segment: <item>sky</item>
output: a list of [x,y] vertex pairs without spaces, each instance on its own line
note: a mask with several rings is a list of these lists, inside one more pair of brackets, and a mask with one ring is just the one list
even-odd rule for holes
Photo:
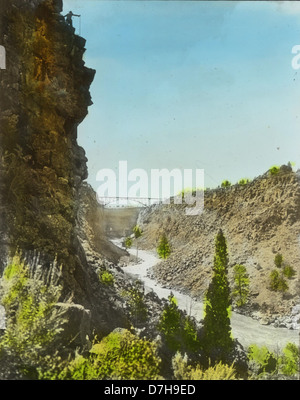
[[98,190],[97,171],[110,168],[118,176],[120,161],[127,161],[128,171],[138,168],[146,171],[150,176],[152,169],[204,169],[204,187],[217,187],[225,178],[235,184],[241,178],[252,179],[264,173],[273,165],[295,163],[295,169],[299,169],[300,151],[300,72],[292,67],[292,48],[300,43],[300,3],[283,1],[140,1],[64,0],[64,14],[70,10],[81,15],[80,19],[74,17],[74,27],[86,40],[85,66],[96,69],[95,79],[91,86],[93,104],[89,109],[89,114],[79,127],[78,142],[86,151],[89,173],[88,182]]

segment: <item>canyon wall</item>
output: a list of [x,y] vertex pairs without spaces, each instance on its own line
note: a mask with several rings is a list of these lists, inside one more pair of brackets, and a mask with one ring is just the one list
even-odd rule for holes
[[[299,303],[300,287],[299,281],[300,273],[300,195],[299,172],[293,172],[289,166],[283,166],[275,176],[267,172],[245,185],[234,185],[230,187],[204,191],[204,212],[196,216],[190,216],[185,214],[186,204],[154,206],[141,214],[138,222],[142,227],[144,232],[141,241],[144,248],[156,248],[160,237],[164,232],[170,241],[172,252],[169,258],[159,263],[154,270],[154,276],[168,286],[187,291],[202,299],[211,279],[214,254],[214,243],[217,232],[221,227],[226,237],[229,255],[229,276],[233,287],[233,267],[236,263],[245,265],[250,278],[250,296],[249,300],[252,311],[259,310],[266,314],[282,314],[289,313],[294,305]],[[288,280],[289,289],[285,294],[270,290],[270,272],[275,268],[274,259],[277,253],[282,254],[285,264],[293,267],[296,272],[295,276]]]
[[[46,271],[58,265],[61,271],[64,297],[72,298],[73,303],[71,324],[80,326],[79,320],[86,320],[88,315],[90,329],[95,330],[100,336],[111,331],[115,326],[124,326],[124,316],[112,292],[108,296],[107,289],[99,281],[95,267],[90,262],[88,251],[99,252],[99,264],[109,261],[117,261],[122,254],[106,240],[100,224],[93,223],[88,211],[92,209],[96,217],[102,215],[93,191],[88,185],[83,186],[88,175],[85,152],[77,143],[77,128],[86,116],[92,102],[89,89],[96,71],[85,66],[83,59],[86,41],[69,26],[61,14],[62,0],[2,0],[0,11],[0,44],[6,49],[6,69],[0,72],[0,272],[7,263],[7,258],[18,250],[33,268],[39,268]],[[100,250],[109,248],[102,254]]]

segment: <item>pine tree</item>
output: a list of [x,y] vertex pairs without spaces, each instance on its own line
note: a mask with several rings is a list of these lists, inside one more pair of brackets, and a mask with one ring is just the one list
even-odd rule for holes
[[183,353],[194,353],[199,350],[199,345],[197,327],[195,321],[192,317],[185,315],[178,307],[177,301],[172,292],[171,292],[168,298],[168,302],[165,306],[160,318],[158,329],[162,335],[168,347],[171,351],[179,351]]
[[136,259],[138,262],[138,240],[142,235],[142,231],[141,229],[137,224],[133,229],[134,236],[136,240]]
[[171,249],[170,251],[170,246],[167,238],[165,234],[163,234],[160,240],[157,250],[157,252],[160,258],[166,259],[170,255]]
[[231,336],[231,328],[229,312],[231,303],[229,283],[227,278],[228,266],[228,257],[226,241],[222,231],[220,230],[216,237],[215,244],[215,253],[213,271],[213,277],[206,294],[205,303],[205,313],[203,329],[204,336],[203,338],[204,352],[209,359],[213,362],[226,362],[229,354],[233,346],[233,340]]
[[232,295],[236,300],[236,304],[239,308],[240,307],[246,304],[248,295],[249,293],[249,277],[245,266],[238,264],[234,266],[234,280],[235,284]]

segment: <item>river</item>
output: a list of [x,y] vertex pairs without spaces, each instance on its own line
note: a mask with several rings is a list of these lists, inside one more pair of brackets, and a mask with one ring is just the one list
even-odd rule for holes
[[[253,343],[259,346],[265,346],[269,349],[275,351],[284,347],[289,341],[298,345],[299,341],[299,331],[285,328],[277,328],[271,325],[263,325],[258,321],[250,317],[235,312],[231,312],[231,324],[233,337],[237,339],[246,348]],[[192,299],[191,296],[181,293],[178,291],[165,288],[154,280],[149,277],[148,273],[155,264],[160,261],[155,252],[143,250],[138,250],[139,263],[133,263],[123,268],[125,272],[139,279],[144,283],[146,292],[153,291],[157,294],[159,298],[168,298],[171,291],[177,299],[179,309],[186,310],[189,315],[193,315],[199,322],[203,317],[203,302]],[[136,248],[127,249],[131,255],[136,256]],[[113,240],[113,243],[121,247],[121,240]]]

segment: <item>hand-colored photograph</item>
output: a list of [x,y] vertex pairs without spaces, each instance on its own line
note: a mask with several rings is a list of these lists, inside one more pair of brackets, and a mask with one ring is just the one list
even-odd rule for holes
[[300,1],[131,0],[0,0],[0,381],[102,381],[98,395],[200,395],[199,381],[296,381],[300,377]]

